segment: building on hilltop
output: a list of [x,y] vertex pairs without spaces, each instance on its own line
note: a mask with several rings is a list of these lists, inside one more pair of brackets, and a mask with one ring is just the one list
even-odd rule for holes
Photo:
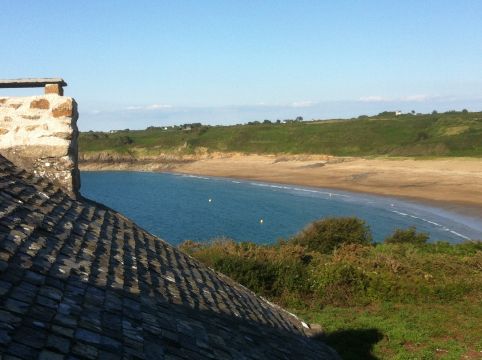
[[[314,338],[310,328],[293,315],[259,297],[244,287],[205,266],[177,249],[147,232],[119,213],[81,196],[77,178],[77,137],[75,105],[61,107],[63,111],[57,118],[54,114],[61,104],[76,104],[59,91],[54,94],[24,98],[0,98],[0,223],[0,357],[15,359],[337,359],[338,355],[322,342]],[[33,140],[29,143],[26,139],[30,133]],[[18,128],[17,134],[8,134]],[[58,135],[59,126],[64,134]]]

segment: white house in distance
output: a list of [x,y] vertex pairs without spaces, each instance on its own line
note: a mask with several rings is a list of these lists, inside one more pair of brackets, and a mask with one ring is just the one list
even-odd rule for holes
[[395,113],[396,116],[398,116],[402,115],[402,111],[400,110],[396,110]]

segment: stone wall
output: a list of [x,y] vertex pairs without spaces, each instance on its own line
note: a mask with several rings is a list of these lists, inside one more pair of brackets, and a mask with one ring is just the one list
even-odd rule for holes
[[80,179],[78,167],[78,151],[77,147],[78,131],[76,123],[78,116],[77,105],[74,99],[54,94],[48,94],[42,96],[20,97],[0,97],[0,153],[15,164],[40,176],[45,177],[68,192],[73,197],[77,197],[80,186]]

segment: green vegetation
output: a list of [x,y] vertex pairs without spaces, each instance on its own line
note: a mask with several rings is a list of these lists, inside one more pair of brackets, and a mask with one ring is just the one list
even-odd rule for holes
[[362,220],[355,217],[349,217],[347,218],[327,218],[316,221],[310,224],[291,240],[295,244],[300,245],[310,251],[315,251],[323,253],[330,253],[336,248],[344,244],[370,244],[372,240],[371,232],[367,224]]
[[391,244],[399,243],[403,243],[422,244],[426,243],[429,238],[429,233],[417,233],[415,227],[411,227],[407,229],[396,229],[393,234],[388,237],[383,241],[386,243],[393,243]]
[[482,112],[452,111],[445,113],[419,114],[408,114],[397,116],[390,112],[384,112],[376,116],[362,116],[357,119],[304,122],[298,119],[286,123],[265,121],[233,126],[203,126],[198,123],[168,128],[151,127],[145,130],[124,130],[111,133],[93,132],[81,133],[79,143],[81,153],[89,153],[104,152],[122,154],[128,153],[132,156],[153,155],[169,152],[192,153],[201,148],[211,151],[252,153],[327,154],[341,156],[482,156]]
[[[257,245],[253,243],[236,243],[227,239],[215,240],[207,244],[188,241],[181,245],[182,249],[207,265],[227,275],[256,292],[296,312],[309,322],[322,324],[326,333],[324,339],[346,359],[375,359],[379,358],[422,359],[441,358],[446,359],[481,358],[482,352],[482,242],[470,242],[454,245],[447,243],[425,243],[425,233],[417,233],[415,229],[398,230],[381,244],[370,243],[371,235],[363,221],[351,218],[331,219],[316,222],[292,238],[270,245]],[[352,236],[351,229],[358,238]]]

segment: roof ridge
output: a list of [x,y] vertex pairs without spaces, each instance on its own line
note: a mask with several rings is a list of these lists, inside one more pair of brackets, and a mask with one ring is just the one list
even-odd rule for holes
[[0,351],[23,358],[32,358],[41,354],[53,358],[70,354],[80,358],[92,359],[114,357],[118,354],[134,358],[161,358],[168,354],[175,358],[337,358],[336,353],[324,344],[306,336],[302,323],[296,316],[256,295],[252,291],[204,265],[173,246],[149,233],[124,216],[102,204],[82,198],[74,199],[44,180],[17,168],[0,155],[0,313]]

